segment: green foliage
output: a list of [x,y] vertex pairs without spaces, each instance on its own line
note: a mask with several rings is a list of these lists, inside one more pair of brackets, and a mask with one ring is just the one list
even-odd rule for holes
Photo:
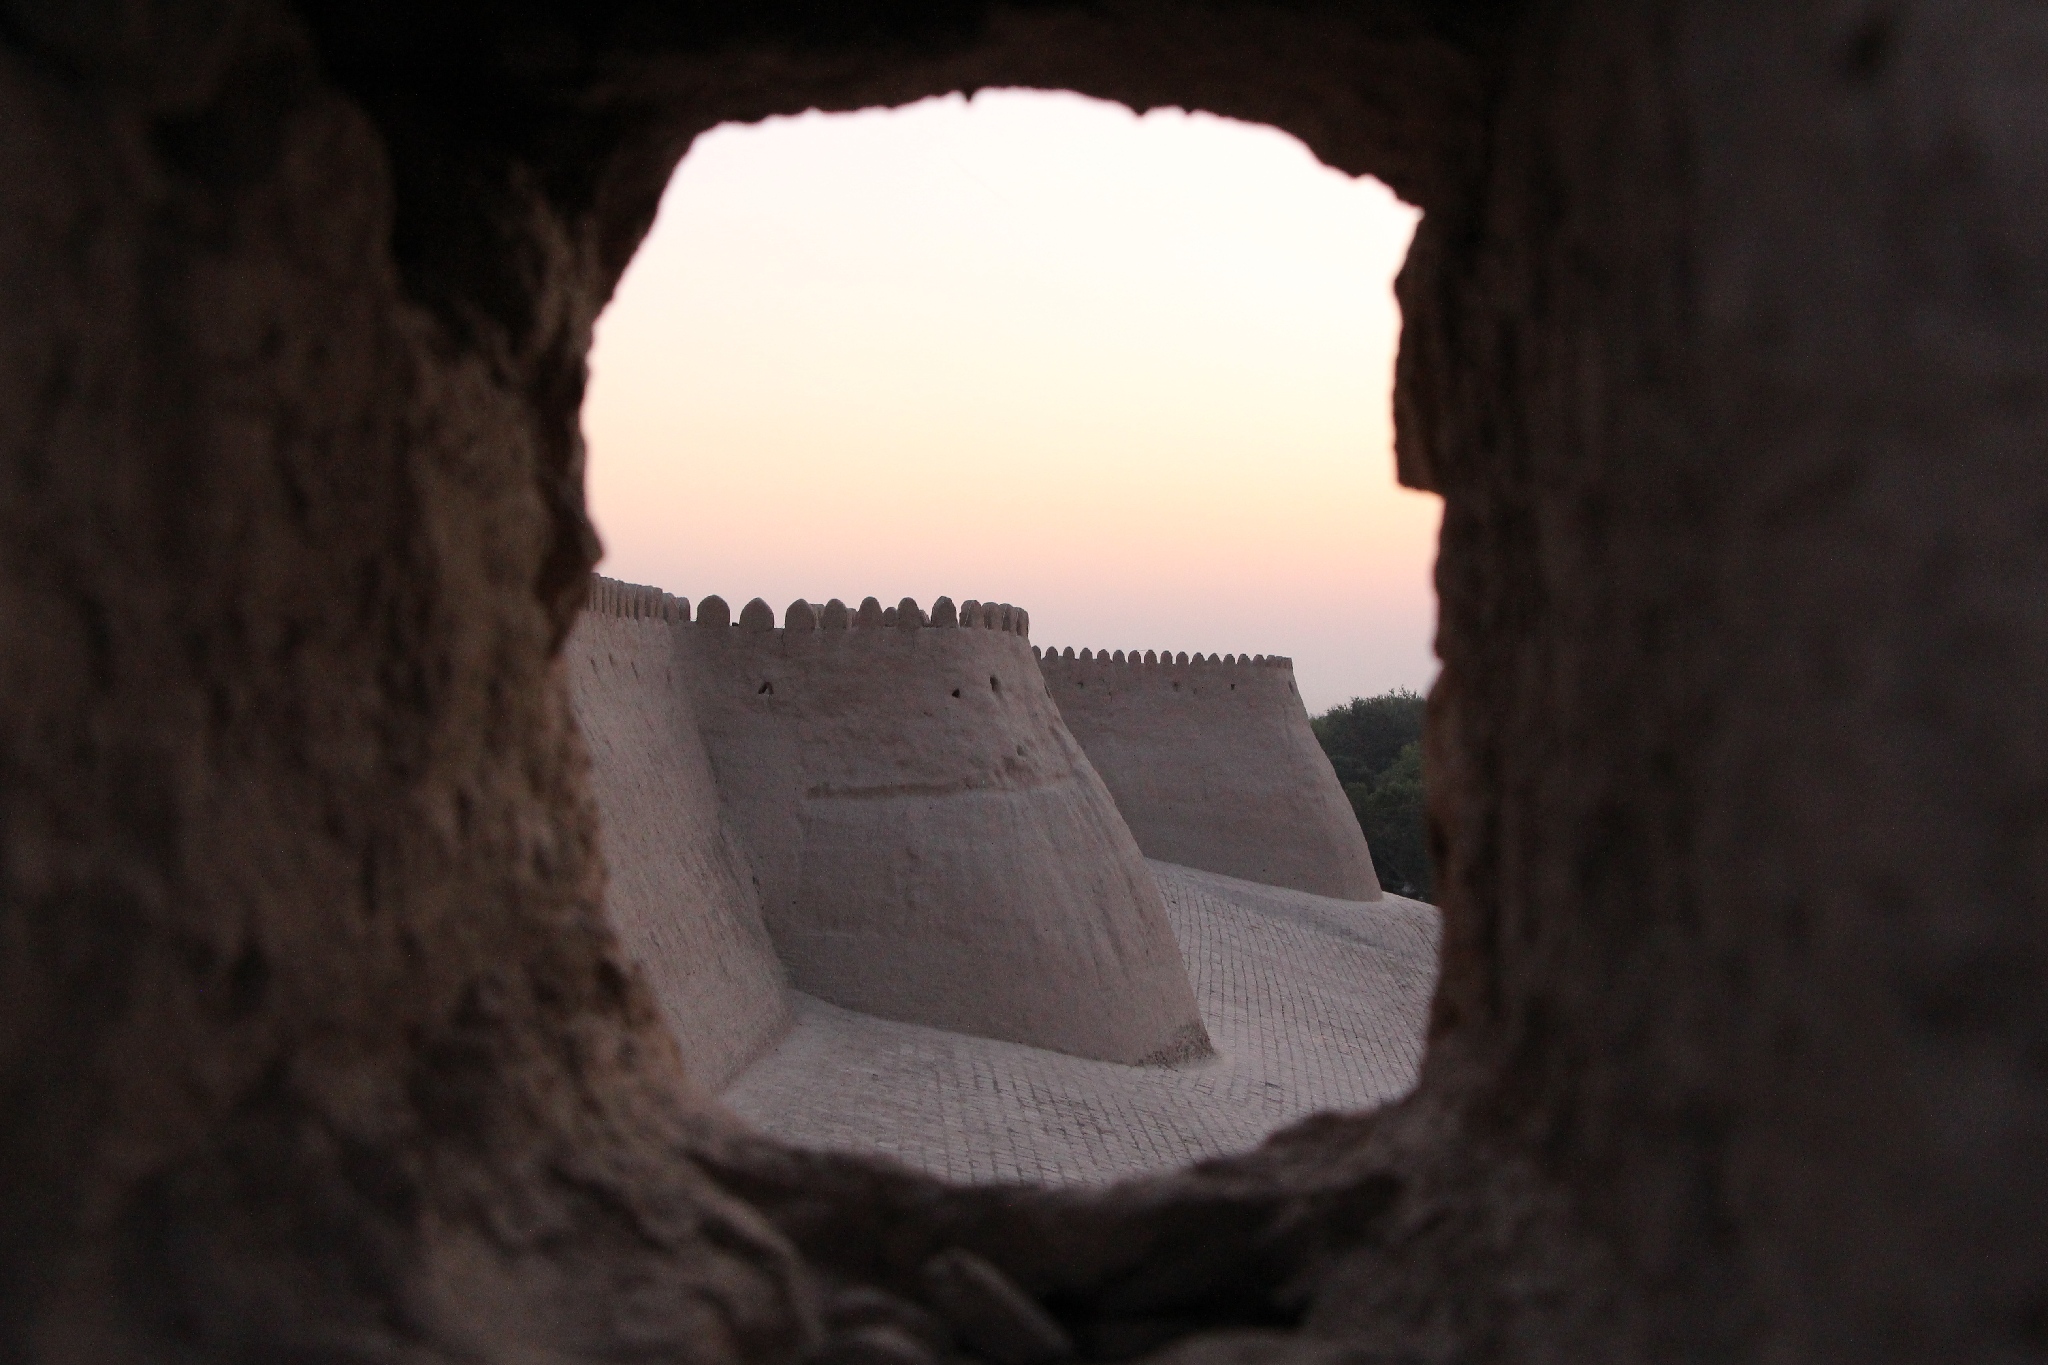
[[1355,699],[1312,720],[1312,726],[1342,783],[1370,847],[1376,872],[1383,886],[1391,892],[1427,900],[1433,895],[1433,877],[1428,855],[1423,800],[1423,772],[1420,740],[1424,705],[1422,696],[1404,689],[1371,698]]
[[1427,850],[1420,743],[1411,741],[1374,783],[1347,784],[1346,790],[1367,839],[1382,886],[1396,893],[1426,900],[1433,896],[1433,878]]
[[1400,689],[1370,698],[1356,698],[1346,705],[1335,707],[1311,721],[1314,731],[1343,784],[1371,783],[1394,762],[1404,747],[1421,739],[1425,698],[1410,690]]

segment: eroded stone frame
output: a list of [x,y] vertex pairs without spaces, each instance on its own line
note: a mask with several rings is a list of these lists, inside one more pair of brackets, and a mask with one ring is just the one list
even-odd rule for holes
[[[930,1256],[954,1246],[984,1254],[1102,1360],[1150,1351],[1417,1360],[2028,1360],[2048,1355],[2048,816],[2048,520],[2041,357],[2048,354],[2048,58],[2031,5],[2005,0],[1848,4],[1622,0],[1020,4],[164,3],[105,10],[21,2],[0,17],[0,605],[0,1355],[37,1360],[795,1359],[843,1330],[849,1285],[918,1298]],[[951,1189],[854,1160],[786,1152],[735,1129],[693,1088],[604,928],[592,812],[556,655],[597,550],[582,509],[579,409],[590,329],[692,136],[722,120],[892,103],[989,84],[1038,86],[1271,122],[1426,210],[1405,272],[1397,408],[1402,477],[1444,495],[1439,682],[1427,733],[1447,961],[1420,1089],[1380,1116],[1316,1120],[1247,1157],[1099,1193]]]

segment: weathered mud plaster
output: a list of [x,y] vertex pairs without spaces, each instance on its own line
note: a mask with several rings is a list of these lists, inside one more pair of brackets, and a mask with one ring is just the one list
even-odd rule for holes
[[599,580],[564,649],[572,705],[590,757],[589,780],[600,818],[600,839],[607,876],[606,911],[625,951],[645,975],[693,1081],[715,1091],[783,1033],[789,1023],[785,972],[768,937],[747,855],[721,815],[718,793],[692,705],[673,623],[678,603],[624,593],[619,585]]
[[1361,829],[1329,762],[1312,732],[1288,659],[1277,656],[1214,658],[1085,650],[1045,651],[1039,663],[1063,719],[1110,790],[1140,847],[1148,857],[1264,883],[1355,900],[1375,899],[1382,894]]
[[1124,1063],[1183,1061],[1209,1052],[1196,1003],[1157,889],[1111,798],[1049,700],[1025,637],[1022,612],[967,603],[966,624],[926,626],[916,604],[904,601],[889,626],[872,598],[858,616],[793,604],[783,629],[757,598],[731,626],[710,602],[710,624],[681,624],[674,631],[725,805],[758,870],[763,915],[795,987],[828,1001],[876,1015]]

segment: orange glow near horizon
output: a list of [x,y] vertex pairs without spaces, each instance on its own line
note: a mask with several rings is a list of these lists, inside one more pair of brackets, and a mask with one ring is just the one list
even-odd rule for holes
[[1146,115],[1072,95],[1001,91],[852,115],[811,115],[715,129],[698,140],[671,183],[657,221],[598,326],[585,414],[592,513],[608,550],[601,572],[691,597],[766,598],[779,612],[792,598],[983,598],[1026,606],[1037,645],[1291,654],[1310,709],[1434,677],[1432,571],[1439,502],[1393,484],[1389,395],[1398,316],[1390,291],[1416,217],[1381,185],[1321,167],[1298,141],[1271,129],[1167,109]]

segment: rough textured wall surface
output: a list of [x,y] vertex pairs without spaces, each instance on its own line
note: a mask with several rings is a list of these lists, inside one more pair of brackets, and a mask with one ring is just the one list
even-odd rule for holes
[[[1418,1106],[1458,1113],[1474,1152],[1508,1153],[1546,1195],[1516,1213],[1560,1248],[1549,1310],[1532,1283],[1511,1323],[1635,1358],[2039,1361],[2048,1350],[2048,1110],[2048,710],[2048,553],[2048,101],[2048,43],[2037,7],[1978,3],[1579,5],[1534,8],[1514,27],[1492,124],[1492,155],[1470,215],[1427,218],[1404,273],[1400,404],[1403,477],[1444,494],[1438,680],[1426,730],[1447,965]],[[1385,1276],[1471,1263],[1453,1218],[1356,1261],[1318,1321],[1340,1332],[1428,1309]]]
[[589,781],[600,819],[600,841],[607,877],[605,910],[623,949],[644,975],[693,1080],[716,1090],[785,1031],[790,1022],[785,973],[761,919],[760,898],[747,857],[721,816],[718,792],[683,677],[673,622],[655,615],[627,615],[632,603],[612,601],[601,584],[568,638],[564,654],[574,715],[590,758]]
[[465,332],[421,306],[395,256],[389,144],[359,102],[336,89],[302,21],[281,6],[172,3],[122,15],[13,5],[0,31],[0,599],[0,706],[0,1358],[58,1361],[514,1359],[668,1342],[681,1359],[790,1355],[815,1331],[785,1241],[681,1154],[702,1108],[646,991],[623,971],[603,913],[596,826],[559,651],[595,549],[581,513],[575,411],[583,349],[604,285],[559,259],[528,279],[529,331]]
[[1148,651],[1118,660],[1105,651],[1069,658],[1048,650],[1040,665],[1062,717],[1109,789],[1140,847],[1148,857],[1259,882],[1353,900],[1378,899],[1381,891],[1359,823],[1309,724],[1288,659],[1177,660]]
[[[2034,1362],[2048,1355],[2048,778],[2047,224],[2048,60],[2032,0],[1441,0],[960,4],[166,0],[111,10],[9,3],[0,42],[0,946],[0,1354],[35,1360],[795,1360],[821,1340],[873,1352],[880,1290],[898,1321],[985,1343],[997,1294],[962,1298],[955,1246],[983,1254],[1100,1360],[1176,1342],[1167,1360]],[[1100,1194],[952,1190],[872,1163],[789,1154],[716,1125],[605,924],[595,825],[560,656],[594,562],[576,424],[591,326],[692,136],[724,119],[888,103],[989,84],[1029,84],[1275,122],[1344,171],[1378,174],[1426,211],[1406,268],[1396,405],[1403,478],[1444,495],[1439,682],[1427,738],[1446,966],[1419,1088],[1376,1117],[1316,1121],[1241,1160]]]
[[1022,617],[1007,607],[984,627],[979,603],[966,603],[962,625],[944,598],[930,627],[907,601],[886,626],[877,602],[859,615],[792,605],[782,629],[758,600],[732,625],[710,598],[697,623],[675,627],[708,749],[735,826],[755,857],[766,923],[797,989],[863,1012],[1123,1063],[1178,1061],[1208,1053],[1208,1039],[1158,891],[1112,800],[1051,704],[1025,638]]

